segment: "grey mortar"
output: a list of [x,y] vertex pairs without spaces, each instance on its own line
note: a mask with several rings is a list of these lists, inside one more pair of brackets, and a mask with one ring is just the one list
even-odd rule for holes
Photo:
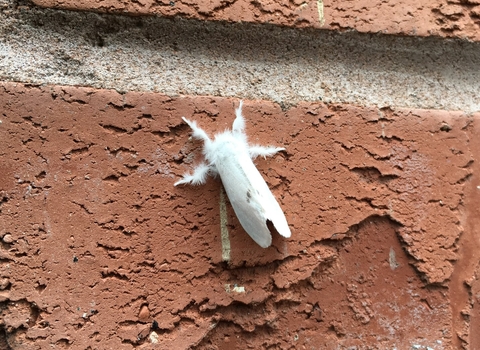
[[262,24],[218,22],[156,17],[135,17],[39,8],[27,1],[0,0],[0,80],[27,83],[87,86],[125,91],[150,91],[173,95],[183,94],[227,96],[251,99],[269,99],[286,106],[306,100],[379,106],[455,110],[471,112],[480,110],[480,43],[431,37],[425,38],[306,29],[295,29]]

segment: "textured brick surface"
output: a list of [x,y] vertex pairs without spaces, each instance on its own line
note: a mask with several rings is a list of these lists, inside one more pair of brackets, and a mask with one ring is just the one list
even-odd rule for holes
[[340,1],[328,0],[325,3],[325,22],[330,29],[344,30],[353,29],[361,32],[397,34],[419,36],[427,36],[434,35],[438,36],[467,38],[476,41],[480,40],[480,0],[455,0],[451,1],[435,0],[424,0],[420,1],[412,0],[388,1],[378,0],[372,1],[344,0]]
[[237,22],[241,21],[250,22],[271,23],[299,27],[320,27],[323,20],[316,1],[256,1],[246,0],[182,1],[160,1],[148,0],[139,2],[133,1],[104,0],[96,1],[78,1],[34,0],[35,3],[41,6],[81,10],[91,10],[116,13],[126,13],[134,15],[148,15],[179,16],[207,20],[220,20]]
[[299,27],[309,27],[342,30],[354,29],[360,32],[400,34],[404,35],[425,36],[435,35],[439,36],[467,38],[476,41],[480,40],[480,0],[452,1],[442,1],[438,0],[420,1],[411,0],[391,1],[376,0],[372,1],[345,0],[339,1],[334,0],[318,1],[254,0],[168,1],[144,0],[140,1],[99,0],[32,0],[41,6],[81,10],[91,10],[104,12],[127,13],[134,15],[147,15],[180,16],[205,20],[241,21],[267,23]]
[[[474,233],[478,212],[477,164],[479,115],[468,115],[458,112],[365,108],[344,105],[303,103],[285,110],[268,101],[245,101],[246,130],[252,142],[286,146],[286,153],[255,162],[281,204],[293,232],[289,240],[274,236],[272,248],[260,249],[241,228],[229,204],[221,211],[221,182],[211,179],[202,187],[173,187],[174,182],[199,159],[200,144],[189,139],[189,128],[181,122],[181,115],[195,120],[211,134],[231,126],[236,100],[214,97],[169,97],[165,95],[56,86],[33,87],[4,82],[0,88],[1,123],[0,203],[0,293],[6,340],[14,349],[42,349],[52,345],[73,349],[116,347],[120,349],[142,348],[153,342],[157,348],[212,348],[321,347],[427,348],[480,347],[474,328],[479,326],[478,295],[478,238]],[[224,251],[220,234],[222,229],[228,231],[232,251]],[[221,215],[227,217],[228,225],[221,227]]]

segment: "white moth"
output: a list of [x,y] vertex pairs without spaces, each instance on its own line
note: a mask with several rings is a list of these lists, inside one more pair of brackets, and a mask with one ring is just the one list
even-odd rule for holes
[[190,121],[183,117],[181,118],[193,129],[192,137],[204,141],[203,151],[206,161],[195,168],[193,174],[188,173],[184,174],[183,179],[178,181],[173,185],[188,184],[197,185],[205,183],[208,175],[219,175],[235,212],[242,226],[252,239],[262,247],[266,248],[270,246],[272,239],[270,231],[267,225],[267,221],[271,222],[277,231],[284,237],[291,237],[291,232],[283,212],[252,160],[259,156],[271,156],[285,149],[271,146],[266,147],[248,144],[245,132],[245,121],[242,115],[243,100],[236,110],[236,118],[233,123],[232,130],[215,135],[213,142],[208,136],[204,130],[198,127],[196,121]]

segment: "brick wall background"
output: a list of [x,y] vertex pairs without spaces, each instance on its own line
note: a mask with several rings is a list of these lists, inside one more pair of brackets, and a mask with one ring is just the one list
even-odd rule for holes
[[[475,1],[275,1],[31,1],[0,0],[0,348],[11,349],[290,349],[480,349],[480,234],[478,161],[480,121],[480,4]],[[190,130],[180,117],[196,120],[211,134],[230,128],[239,99],[243,99],[249,141],[286,147],[285,152],[255,162],[284,211],[293,234],[289,240],[274,234],[271,248],[259,248],[242,229],[217,179],[210,178],[203,187],[172,185],[201,159],[201,143],[190,138]]]

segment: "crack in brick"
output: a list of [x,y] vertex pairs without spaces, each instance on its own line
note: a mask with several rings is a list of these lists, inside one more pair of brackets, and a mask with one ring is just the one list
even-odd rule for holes
[[100,124],[101,127],[108,131],[113,132],[111,133],[122,134],[127,133],[128,131],[127,129],[120,127],[108,124],[102,125],[104,124]]

